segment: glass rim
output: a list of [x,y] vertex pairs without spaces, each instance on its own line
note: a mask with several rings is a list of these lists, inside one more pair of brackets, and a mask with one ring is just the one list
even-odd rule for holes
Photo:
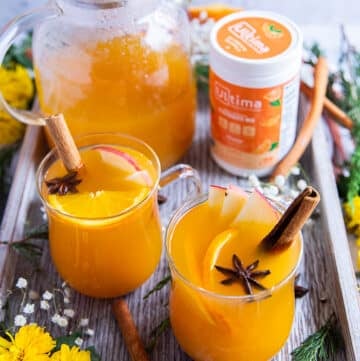
[[[199,196],[186,202],[173,213],[167,226],[165,232],[165,242],[166,256],[171,270],[178,276],[181,281],[194,290],[206,296],[227,301],[235,301],[252,302],[262,300],[271,296],[271,294],[284,285],[294,276],[302,260],[304,248],[302,232],[300,230],[299,234],[300,250],[297,262],[288,274],[280,281],[271,287],[251,295],[225,295],[214,292],[195,284],[182,274],[182,273],[177,267],[170,253],[170,236],[172,235],[176,225],[185,213],[194,207],[203,203],[208,199],[208,193]],[[276,206],[277,209],[282,212],[286,209],[285,203],[266,196],[266,199]],[[252,192],[246,191],[248,193]]]
[[[50,205],[46,198],[42,194],[41,188],[43,177],[44,176],[43,171],[53,155],[57,158],[50,164],[59,159],[56,148],[55,147],[48,152],[41,161],[37,169],[35,177],[36,181],[36,186],[39,197],[46,207],[58,214],[71,219],[92,222],[99,222],[115,220],[118,218],[130,213],[137,208],[139,208],[151,198],[157,190],[159,185],[161,170],[160,161],[155,151],[145,142],[135,137],[121,133],[114,133],[104,132],[102,133],[89,133],[78,136],[74,138],[75,143],[80,140],[98,136],[107,136],[117,137],[120,139],[126,139],[131,142],[133,142],[144,147],[148,151],[149,151],[152,157],[155,162],[154,167],[156,171],[156,179],[150,191],[146,197],[133,205],[114,215],[103,217],[89,218],[91,217],[79,217],[60,210]],[[80,146],[79,148],[87,147],[99,144],[99,142],[94,142],[90,144]],[[122,145],[120,144],[110,144],[106,141],[101,144],[110,145]]]

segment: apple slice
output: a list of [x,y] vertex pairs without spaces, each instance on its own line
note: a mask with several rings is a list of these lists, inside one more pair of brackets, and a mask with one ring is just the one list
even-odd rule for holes
[[229,185],[226,191],[224,200],[220,214],[222,225],[226,226],[230,223],[241,210],[248,199],[248,194],[243,190],[239,187],[234,185]]
[[141,169],[134,158],[128,154],[118,149],[113,147],[100,145],[101,146],[95,146],[93,149],[99,152],[103,161],[108,164],[118,168],[127,173],[133,173],[141,170]]
[[238,215],[231,224],[232,227],[235,227],[242,222],[255,222],[268,223],[275,224],[280,217],[279,211],[275,209],[272,205],[259,191],[255,190],[249,197],[242,209]]
[[147,170],[141,170],[133,173],[126,177],[125,180],[143,186],[152,186],[153,183],[149,173]]
[[209,208],[213,211],[219,213],[222,208],[223,204],[225,198],[226,188],[221,186],[215,185],[210,185],[209,189],[208,202]]

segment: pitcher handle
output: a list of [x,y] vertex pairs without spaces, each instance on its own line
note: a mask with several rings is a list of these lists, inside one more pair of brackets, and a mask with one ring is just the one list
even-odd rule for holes
[[[0,33],[0,64],[2,64],[7,51],[17,36],[24,32],[28,31],[34,28],[34,26],[46,20],[50,20],[62,15],[62,10],[55,4],[51,3],[19,16],[15,18],[7,24],[5,26]],[[42,120],[40,115],[33,112],[15,109],[7,103],[0,91],[0,108],[2,107],[6,111],[14,118],[26,124],[37,125],[44,125],[44,121]]]
[[194,187],[194,192],[196,196],[202,193],[202,185],[200,177],[198,172],[193,168],[189,165],[185,164],[178,164],[163,172],[161,176],[159,184],[161,188],[177,180],[186,179],[190,180]]

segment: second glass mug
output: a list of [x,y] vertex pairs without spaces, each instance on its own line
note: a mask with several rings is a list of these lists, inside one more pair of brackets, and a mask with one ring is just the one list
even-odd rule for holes
[[[186,268],[187,257],[191,257],[190,252],[182,242],[186,238],[190,228],[190,232],[204,237],[204,232],[201,225],[193,222],[182,222],[188,213],[195,207],[204,203],[208,199],[206,194],[184,203],[173,215],[168,225],[165,237],[167,257],[171,271],[172,281],[169,304],[171,326],[174,334],[181,347],[193,360],[200,361],[212,360],[217,361],[268,361],[280,351],[290,334],[295,314],[295,299],[294,288],[295,276],[302,257],[303,249],[302,236],[299,237],[299,251],[296,264],[286,276],[279,283],[268,289],[252,295],[231,296],[219,294],[202,288],[182,273],[177,262],[182,262],[181,266]],[[283,204],[269,199],[276,208],[282,213],[285,209]],[[205,218],[204,222],[209,223]]]
[[42,200],[45,205],[49,221],[49,236],[50,250],[53,261],[59,273],[66,282],[78,291],[91,297],[108,298],[123,295],[134,290],[144,282],[154,271],[160,259],[162,246],[162,231],[157,200],[158,187],[166,185],[180,178],[188,178],[193,183],[198,194],[201,190],[201,183],[197,172],[189,166],[184,164],[175,165],[160,175],[160,162],[155,152],[145,143],[135,138],[119,134],[110,134],[104,133],[84,136],[76,140],[77,147],[81,148],[99,145],[109,145],[127,147],[138,152],[150,160],[156,172],[155,180],[147,197],[120,213],[110,217],[92,218],[77,217],[55,208],[47,199],[44,189],[44,180],[50,167],[58,158],[55,148],[47,154],[39,166],[37,173],[37,189]]
[[[158,155],[163,169],[178,161],[191,144],[195,125],[196,91],[190,59],[190,37],[188,20],[185,11],[176,5],[174,1],[164,0],[51,0],[47,5],[15,19],[7,25],[0,35],[0,65],[7,50],[17,35],[34,28],[33,45],[33,58],[40,108],[44,115],[63,113],[74,136],[102,132],[119,132],[132,135],[144,141],[152,147]],[[15,118],[29,124],[40,124],[40,116],[32,112],[18,111],[9,106],[0,95],[0,104]]]

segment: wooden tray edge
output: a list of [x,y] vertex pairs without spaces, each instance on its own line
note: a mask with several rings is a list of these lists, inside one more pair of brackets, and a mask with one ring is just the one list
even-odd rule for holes
[[[313,170],[314,178],[320,189],[322,198],[320,203],[324,227],[328,233],[324,239],[328,244],[329,255],[334,266],[335,277],[338,281],[336,287],[335,293],[342,296],[336,298],[336,307],[345,343],[347,358],[350,361],[360,361],[360,301],[350,251],[349,245],[339,198],[337,194],[337,187],[331,161],[329,157],[323,154],[328,147],[324,129],[324,125],[321,121],[316,129],[311,143],[310,150],[312,162],[315,166]],[[329,161],[324,161],[324,157],[327,157]]]

